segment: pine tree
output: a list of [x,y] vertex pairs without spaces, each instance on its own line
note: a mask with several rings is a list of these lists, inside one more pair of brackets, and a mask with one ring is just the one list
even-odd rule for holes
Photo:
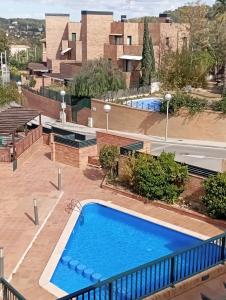
[[155,64],[154,51],[151,37],[149,37],[148,21],[146,17],[144,20],[144,30],[143,43],[142,62],[141,61],[142,74],[141,81],[142,85],[150,85],[151,83],[151,77],[153,73],[155,70]]

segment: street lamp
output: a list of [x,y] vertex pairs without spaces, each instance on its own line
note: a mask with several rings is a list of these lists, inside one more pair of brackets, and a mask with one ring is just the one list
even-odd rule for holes
[[22,92],[22,89],[21,88],[22,84],[21,81],[18,81],[17,84],[17,86],[19,94],[23,93]]
[[109,113],[111,110],[111,105],[107,104],[104,105],[104,110],[106,114],[106,131],[108,131],[109,125]]
[[62,91],[61,89],[60,94],[62,98],[61,109],[62,107],[62,115],[61,120],[62,118],[62,123],[64,124],[66,120],[66,113],[65,115],[66,104],[64,100],[64,98],[66,94],[66,93],[63,89]]
[[165,99],[167,102],[167,116],[166,120],[165,135],[165,142],[167,141],[168,135],[168,128],[169,112],[169,104],[172,98],[172,95],[168,93],[165,95]]

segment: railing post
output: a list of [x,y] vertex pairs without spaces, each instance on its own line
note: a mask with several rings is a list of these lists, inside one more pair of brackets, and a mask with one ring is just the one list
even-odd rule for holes
[[34,209],[34,215],[35,225],[39,225],[39,221],[38,208],[36,199],[33,199]]
[[175,267],[175,258],[174,255],[171,259],[171,263],[170,274],[170,281],[171,287],[174,287],[175,275],[174,271]]
[[62,189],[62,183],[61,172],[61,168],[58,168],[58,190],[61,191]]
[[109,285],[109,300],[113,300],[113,291],[112,282],[110,282]]
[[222,238],[221,253],[221,259],[224,264],[225,256],[225,236],[223,237]]
[[4,258],[3,247],[0,247],[0,278],[4,278]]

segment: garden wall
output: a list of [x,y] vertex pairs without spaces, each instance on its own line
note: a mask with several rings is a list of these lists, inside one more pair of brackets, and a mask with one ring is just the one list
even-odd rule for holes
[[[59,119],[60,117],[61,104],[60,102],[34,93],[26,89],[23,89],[23,97],[24,95],[23,104],[26,108],[27,107],[38,110],[39,111],[44,115],[55,119]],[[71,113],[71,107],[67,105],[66,111],[67,117],[67,121],[71,121],[72,118]]]
[[[226,115],[218,112],[210,111],[205,111],[192,116],[185,110],[181,110],[180,113],[169,118],[169,125],[168,136],[173,138],[182,139],[191,139],[215,141],[222,142],[226,142]],[[115,104],[111,104],[112,108],[111,112],[109,114],[109,130],[115,130],[157,136],[164,136],[165,130],[166,115],[155,112],[150,112]],[[103,101],[92,99],[91,107],[91,112],[93,119],[94,127],[101,128],[106,128],[106,115],[103,108],[105,103]]]
[[104,145],[112,145],[114,146],[121,147],[132,144],[137,142],[137,140],[120,136],[119,135],[111,134],[110,134],[106,132],[96,132],[97,149],[98,155],[100,150]]

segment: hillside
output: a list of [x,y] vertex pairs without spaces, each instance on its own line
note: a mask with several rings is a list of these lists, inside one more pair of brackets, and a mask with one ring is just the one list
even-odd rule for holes
[[0,30],[3,30],[7,34],[9,41],[10,44],[25,44],[31,46],[40,44],[40,40],[43,38],[45,29],[45,25],[44,20],[35,19],[29,18],[12,18],[10,19],[0,18]]

